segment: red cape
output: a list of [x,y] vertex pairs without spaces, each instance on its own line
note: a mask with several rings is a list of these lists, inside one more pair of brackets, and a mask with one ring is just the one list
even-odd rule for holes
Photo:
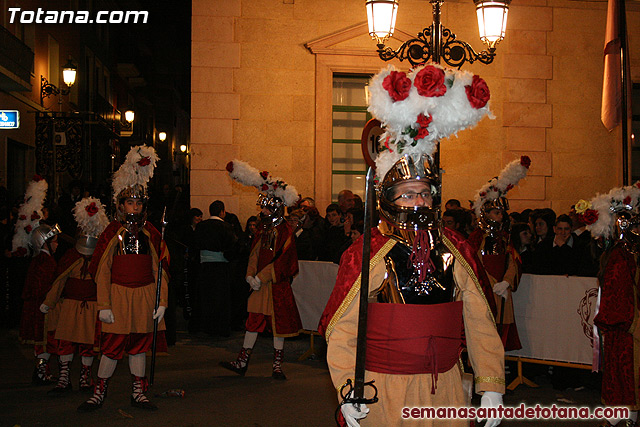
[[[341,306],[352,289],[353,285],[358,281],[362,267],[362,252],[363,238],[362,236],[347,249],[342,256],[335,286],[321,317],[318,331],[328,339],[331,332],[333,323],[337,322],[342,314]],[[473,273],[472,278],[482,288],[484,295],[488,295],[492,292],[489,280],[474,250],[466,241],[463,235],[458,232],[444,228],[442,232],[443,241],[458,262],[467,263]],[[387,244],[391,239],[382,235],[377,228],[373,228],[371,236],[371,259],[377,259],[386,254],[390,248]],[[494,298],[484,298],[495,319],[496,309]],[[386,252],[382,253],[383,247]]]

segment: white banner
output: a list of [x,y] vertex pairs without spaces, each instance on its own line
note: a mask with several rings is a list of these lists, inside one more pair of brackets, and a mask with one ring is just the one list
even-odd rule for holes
[[596,278],[586,277],[544,276],[524,274],[519,287],[513,296],[516,323],[522,346],[522,350],[507,352],[511,356],[519,356],[537,359],[569,362],[592,365],[592,357],[593,318],[595,314],[598,284]]
[[299,261],[299,273],[294,279],[292,283],[292,288],[304,330],[317,331],[320,318],[335,284],[338,270],[338,265],[330,262],[316,261]]

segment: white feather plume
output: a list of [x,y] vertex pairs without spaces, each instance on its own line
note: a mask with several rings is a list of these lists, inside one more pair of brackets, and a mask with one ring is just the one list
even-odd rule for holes
[[526,177],[530,163],[530,159],[526,156],[522,157],[509,163],[501,172],[498,177],[490,180],[480,189],[475,194],[473,206],[477,216],[479,217],[481,213],[482,207],[487,201],[492,201],[504,196],[510,190],[522,179]]
[[625,210],[636,210],[640,204],[640,181],[630,186],[614,188],[605,194],[599,194],[591,200],[591,208],[598,213],[598,219],[592,224],[588,224],[586,227],[591,233],[593,237],[600,237],[609,238],[613,236],[615,229],[616,214]]
[[142,185],[145,189],[149,181],[154,176],[154,170],[159,159],[154,148],[147,146],[141,145],[132,147],[126,156],[124,162],[114,174],[112,185],[114,192],[114,201],[117,205],[117,196],[123,189],[137,185]]
[[73,209],[73,215],[81,230],[83,235],[94,237],[98,237],[109,224],[109,220],[105,212],[105,207],[98,198],[90,197],[86,197],[77,202]]
[[15,225],[15,232],[12,242],[12,252],[22,252],[23,255],[27,255],[28,248],[31,241],[31,234],[34,229],[38,227],[42,216],[42,209],[48,188],[48,184],[46,180],[37,175],[28,185],[25,195],[24,201],[20,207],[18,213],[18,218]]
[[[394,100],[383,86],[386,78],[393,72],[397,71],[392,64],[372,78],[368,88],[370,94],[368,111],[381,122],[385,131],[380,138],[389,150],[379,155],[376,160],[376,173],[379,179],[383,178],[393,164],[404,154],[408,154],[416,159],[423,154],[431,156],[437,149],[438,141],[454,134],[461,130],[475,126],[485,115],[494,118],[490,111],[489,102],[479,109],[471,105],[466,90],[474,81],[474,75],[465,71],[447,69],[434,64],[414,68],[406,77],[412,82],[406,99]],[[444,95],[428,97],[420,95],[414,83],[418,74],[427,67],[434,67],[443,71],[445,84],[447,89]],[[416,140],[406,131],[419,129],[418,118],[421,114],[432,119],[427,127],[428,135]]]
[[230,177],[244,185],[256,187],[263,194],[277,197],[284,201],[286,206],[293,206],[299,197],[297,190],[292,185],[288,184],[281,178],[271,176],[269,172],[265,171],[261,172],[247,163],[236,159],[228,163],[226,168],[229,173]]

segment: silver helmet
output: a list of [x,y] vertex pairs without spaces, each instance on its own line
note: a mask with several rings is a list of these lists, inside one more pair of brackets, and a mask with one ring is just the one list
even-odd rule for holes
[[31,247],[33,251],[34,256],[38,255],[44,246],[46,242],[55,236],[61,233],[61,229],[57,223],[53,227],[46,224],[41,224],[33,230],[31,238]]
[[76,241],[75,247],[78,252],[83,255],[88,256],[92,255],[96,247],[98,239],[97,237],[85,235],[80,235]]
[[280,225],[284,219],[284,204],[283,200],[277,197],[260,193],[256,204],[263,209],[265,208],[271,213],[267,214],[260,212],[259,216],[264,227],[268,229]]
[[486,233],[492,234],[503,229],[504,227],[504,222],[499,222],[494,220],[489,217],[489,212],[495,209],[500,210],[503,214],[503,220],[509,209],[509,203],[507,197],[500,197],[496,199],[487,201],[482,206],[478,223],[479,227]]
[[[386,174],[383,180],[378,187],[378,205],[380,214],[383,220],[402,230],[435,230],[439,228],[440,224],[441,183],[437,166],[430,156],[423,154],[416,161],[410,155],[405,155],[398,160]],[[431,206],[418,206],[412,207],[400,206],[394,202],[398,199],[397,188],[400,184],[407,182],[423,182],[429,186],[431,199]]]

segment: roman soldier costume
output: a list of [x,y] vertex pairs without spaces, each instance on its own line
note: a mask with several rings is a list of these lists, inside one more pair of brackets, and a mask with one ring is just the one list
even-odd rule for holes
[[[609,193],[597,196],[589,202],[584,202],[576,204],[576,211],[582,218],[594,238],[608,242],[611,246],[604,254],[601,263],[604,267],[599,274],[600,298],[599,309],[593,321],[601,335],[602,346],[601,363],[603,373],[601,394],[602,402],[608,406],[626,406],[631,411],[629,420],[625,420],[625,425],[635,426],[640,405],[640,399],[638,385],[640,381],[640,330],[637,326],[640,313],[638,305],[639,275],[640,234],[638,230],[640,223],[640,181],[631,186],[612,189]],[[608,420],[607,425],[614,425],[620,420]],[[600,347],[595,343],[594,350]]]
[[40,222],[42,215],[42,209],[48,187],[48,183],[37,174],[28,186],[23,204],[20,206],[12,245],[13,253],[17,256],[31,255],[33,257],[29,265],[22,294],[23,306],[21,315],[19,336],[22,343],[33,345],[36,362],[31,382],[35,385],[44,385],[52,383],[54,379],[50,372],[49,359],[51,354],[56,354],[58,346],[54,336],[59,311],[53,310],[48,313],[41,312],[40,307],[55,278],[56,262],[53,256],[55,250],[51,246],[50,240],[61,232],[57,225],[53,227]]
[[98,198],[88,197],[77,202],[74,207],[73,214],[81,233],[78,237],[74,248],[67,251],[59,262],[54,282],[44,301],[45,310],[59,306],[60,314],[55,337],[60,342],[58,351],[60,367],[58,382],[55,388],[50,391],[51,394],[60,394],[72,389],[69,373],[74,354],[76,352],[83,358],[79,385],[80,391],[89,391],[93,389],[94,383],[91,373],[91,368],[94,358],[98,353],[100,345],[100,322],[98,318],[96,283],[89,273],[89,265],[99,236],[109,223],[104,207]]
[[[402,407],[464,406],[468,404],[462,381],[463,374],[459,356],[466,342],[475,376],[476,392],[483,393],[482,406],[498,405],[504,392],[504,352],[494,323],[495,301],[484,297],[490,283],[475,252],[458,232],[441,228],[440,217],[441,180],[435,154],[438,140],[472,125],[488,114],[488,89],[482,79],[469,73],[445,69],[434,64],[413,69],[408,75],[390,67],[374,76],[370,84],[370,112],[381,121],[385,131],[380,138],[386,149],[376,158],[376,173],[380,181],[377,189],[380,224],[371,231],[370,282],[366,341],[365,382],[375,380],[379,401],[365,409],[362,405],[343,402],[341,409],[347,423],[352,426],[359,418],[363,425],[402,425]],[[327,339],[327,362],[340,399],[345,398],[343,387],[354,374],[357,340],[358,304],[361,277],[362,237],[344,253],[342,258],[335,287],[320,321],[319,329]],[[420,192],[404,191],[408,183],[422,183]],[[469,421],[447,420],[447,425],[466,425]],[[421,420],[422,425],[431,425],[429,420]],[[496,425],[496,419],[486,425]]]
[[[167,266],[164,260],[162,271],[158,271],[159,260],[169,257],[158,229],[146,221],[147,184],[153,173],[158,157],[152,147],[137,146],[131,148],[123,164],[115,174],[113,179],[114,201],[118,207],[116,220],[110,223],[100,236],[93,254],[89,270],[97,286],[97,306],[102,323],[101,342],[102,357],[98,371],[98,377],[93,396],[77,409],[82,412],[92,411],[101,407],[105,399],[109,380],[123,354],[128,353],[133,385],[131,397],[131,406],[149,410],[157,410],[156,406],[145,396],[148,386],[145,370],[145,353],[151,349],[155,318],[159,319],[159,331],[165,331],[163,317],[167,302]],[[162,275],[158,313],[154,312],[157,277],[158,273]],[[142,210],[133,212],[124,206],[128,203],[132,206],[142,204]]]
[[[496,322],[506,351],[517,350],[521,348],[514,315],[513,302],[511,293],[516,291],[522,274],[520,257],[509,241],[509,236],[505,226],[505,217],[509,208],[506,193],[514,187],[526,175],[531,162],[528,156],[523,157],[508,164],[498,177],[492,179],[476,192],[473,205],[478,221],[478,228],[470,234],[468,241],[475,250],[485,269],[491,285],[491,291],[485,296],[489,299],[494,299],[497,309]],[[501,219],[497,220],[493,217],[497,212]]]
[[245,340],[237,359],[232,362],[221,362],[220,365],[243,376],[247,369],[251,353],[259,332],[272,331],[274,339],[274,356],[271,376],[276,379],[287,379],[282,369],[284,338],[297,335],[302,326],[291,286],[293,278],[298,272],[298,261],[293,231],[284,218],[284,206],[293,206],[299,197],[296,189],[279,178],[272,177],[267,171],[260,172],[246,163],[238,160],[234,160],[227,165],[227,170],[232,178],[245,185],[254,186],[261,191],[257,203],[261,210],[260,217],[261,225],[252,242],[247,271],[246,279],[253,291],[249,297],[247,308],[249,314],[246,324]]

